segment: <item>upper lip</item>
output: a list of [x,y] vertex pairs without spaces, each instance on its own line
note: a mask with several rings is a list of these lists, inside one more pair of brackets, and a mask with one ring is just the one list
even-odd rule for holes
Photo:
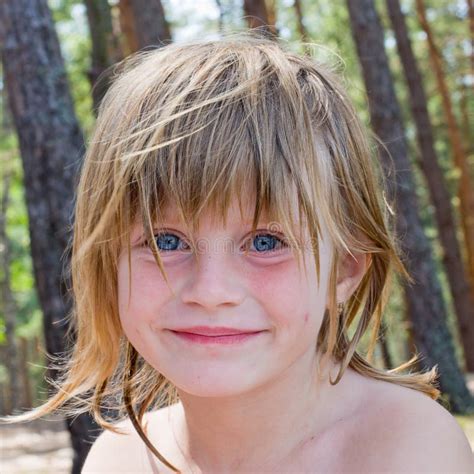
[[254,329],[243,329],[218,326],[220,327],[198,326],[194,326],[192,327],[172,329],[172,331],[177,332],[183,332],[196,334],[210,336],[217,336],[238,334],[259,332],[262,330]]

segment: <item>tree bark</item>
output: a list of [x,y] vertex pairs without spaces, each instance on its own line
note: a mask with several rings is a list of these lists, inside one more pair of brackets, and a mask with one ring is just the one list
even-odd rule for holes
[[387,332],[387,328],[386,323],[382,320],[381,327],[381,336],[379,340],[379,343],[384,364],[385,367],[388,371],[394,367],[391,355],[389,350],[388,343]]
[[21,374],[23,390],[23,394],[24,406],[28,408],[33,407],[33,400],[30,379],[28,367],[29,355],[29,340],[24,337],[20,337],[20,352],[21,356],[20,358]]
[[109,85],[109,79],[108,74],[103,75],[108,68],[123,58],[118,39],[114,33],[112,23],[111,11],[108,0],[84,0],[86,6],[88,22],[92,46],[91,63],[91,67],[88,73],[89,78],[92,88],[92,93],[94,113],[96,114],[101,101],[107,90]]
[[267,6],[264,0],[244,0],[243,6],[245,15],[250,29],[258,28],[265,35],[273,39],[277,34],[275,23],[271,23]]
[[416,5],[419,22],[427,37],[428,47],[431,64],[434,71],[439,93],[441,95],[444,114],[447,121],[448,133],[455,165],[460,169],[460,175],[458,193],[460,205],[460,215],[464,236],[468,266],[468,272],[471,288],[474,288],[474,211],[474,183],[470,176],[469,166],[463,145],[460,131],[454,114],[450,96],[444,75],[442,61],[442,57],[436,44],[429,24],[427,20],[425,8],[423,0],[416,0]]
[[[469,110],[470,102],[472,99],[471,95],[474,89],[472,85],[465,84],[467,82],[462,82],[459,87],[460,100],[459,100],[462,124],[462,131],[464,139],[464,143],[466,144],[466,151],[468,156],[474,153],[474,140],[471,140],[474,134],[471,127],[471,118],[469,114]],[[471,176],[473,176],[474,171],[471,166]],[[474,69],[471,76],[474,77]]]
[[[405,282],[403,288],[406,296],[407,308],[418,350],[424,356],[420,363],[428,369],[438,364],[440,389],[449,396],[450,408],[453,412],[462,413],[474,407],[474,401],[470,395],[461,371],[456,360],[453,342],[446,323],[446,311],[428,239],[424,233],[419,214],[418,200],[415,192],[405,136],[399,108],[384,46],[383,30],[373,0],[347,0],[351,27],[361,65],[368,98],[371,120],[374,130],[384,145],[379,147],[379,153],[387,180],[387,189],[389,201],[396,206],[396,220],[395,225],[406,267],[414,281],[413,286]],[[393,159],[395,176],[390,176],[390,170]]]
[[435,151],[433,133],[427,107],[427,102],[422,79],[412,48],[399,0],[386,0],[390,19],[395,33],[398,49],[409,91],[412,115],[416,125],[418,142],[421,157],[420,166],[426,178],[435,213],[440,238],[443,248],[443,263],[446,270],[458,323],[461,340],[463,345],[466,365],[468,372],[474,372],[474,319],[472,313],[474,306],[474,301],[462,260],[460,247],[456,235],[456,228],[451,205],[451,197],[446,186],[443,173],[438,163],[438,158]]
[[172,41],[172,39],[168,23],[167,23],[164,10],[160,0],[120,0],[119,4],[120,12],[120,21],[122,30],[126,37],[129,50],[129,54],[150,46],[162,46]]
[[268,24],[272,26],[274,35],[276,36],[280,35],[276,25],[277,19],[277,9],[276,0],[265,0],[265,4],[267,8],[268,18]]
[[[46,348],[49,354],[58,355],[64,352],[73,341],[66,338],[71,302],[67,295],[70,284],[69,277],[63,274],[63,263],[67,264],[68,257],[65,253],[70,234],[74,192],[84,149],[83,136],[75,116],[58,39],[46,0],[4,0],[0,4],[0,40],[4,74],[10,106],[17,135],[22,159],[34,275],[40,304],[42,309]],[[89,415],[84,414],[67,421],[74,450],[73,473],[79,473],[92,441],[92,428],[98,428]],[[48,375],[53,378],[58,375],[50,370]]]
[[470,54],[470,58],[471,74],[473,74],[474,76],[474,1],[472,0],[466,0],[468,13],[469,23],[470,39],[471,47]]

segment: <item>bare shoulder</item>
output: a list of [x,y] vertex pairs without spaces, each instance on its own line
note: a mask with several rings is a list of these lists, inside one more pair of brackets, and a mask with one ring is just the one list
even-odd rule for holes
[[[115,472],[133,472],[133,464],[137,464],[137,458],[140,458],[140,446],[139,439],[131,422],[128,418],[114,424],[114,427],[118,429],[125,434],[116,433],[109,430],[104,430],[97,438],[94,442],[88,454],[82,470],[84,474]],[[144,470],[139,470],[135,467],[136,472],[147,472]]]
[[474,459],[470,445],[464,433],[454,417],[444,407],[421,392],[386,382],[381,387],[379,395],[385,395],[385,400],[373,404],[368,416],[369,421],[363,434],[367,447],[374,455],[369,460],[370,468],[376,471],[412,473],[474,473]]
[[[153,471],[149,458],[145,444],[138,434],[129,418],[127,418],[114,424],[114,427],[120,430],[123,434],[116,433],[109,430],[104,430],[97,438],[93,444],[89,452],[81,472],[84,474],[103,473],[152,473]],[[160,416],[157,412],[152,413],[145,414],[145,422]]]

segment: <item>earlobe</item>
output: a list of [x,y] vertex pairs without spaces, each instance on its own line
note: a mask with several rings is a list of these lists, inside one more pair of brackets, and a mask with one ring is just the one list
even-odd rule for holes
[[346,253],[339,263],[338,268],[338,273],[336,289],[337,301],[340,302],[346,302],[357,288],[363,277],[371,261],[371,256],[366,253],[360,253],[352,252],[352,254]]

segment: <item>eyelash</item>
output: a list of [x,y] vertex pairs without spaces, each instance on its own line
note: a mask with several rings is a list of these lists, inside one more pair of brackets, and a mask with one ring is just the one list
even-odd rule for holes
[[[255,253],[262,254],[274,253],[279,250],[290,247],[284,237],[278,234],[273,233],[266,231],[258,231],[252,236],[251,244],[255,238],[261,236],[267,236],[274,237],[277,241],[276,249],[267,250],[260,252]],[[180,235],[174,232],[164,230],[154,234],[155,239],[161,236],[166,235],[172,235],[177,237],[182,240],[183,240]],[[174,250],[161,250],[165,253],[179,251],[179,249]],[[149,247],[149,242],[145,241],[143,244],[144,247]]]

